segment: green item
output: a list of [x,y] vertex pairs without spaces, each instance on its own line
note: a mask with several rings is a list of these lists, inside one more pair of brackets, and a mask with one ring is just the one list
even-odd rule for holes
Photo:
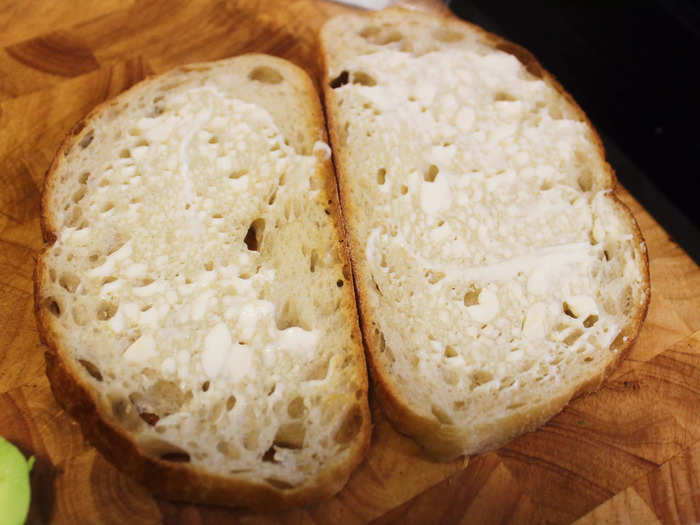
[[27,460],[13,444],[0,437],[0,525],[20,525],[25,522],[29,508],[30,498],[30,492],[29,473],[34,463],[34,456]]

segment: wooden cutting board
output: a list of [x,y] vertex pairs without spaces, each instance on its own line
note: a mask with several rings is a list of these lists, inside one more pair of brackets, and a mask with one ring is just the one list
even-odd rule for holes
[[[4,0],[0,20],[0,433],[38,459],[32,475],[31,523],[172,523],[176,524],[281,523],[568,523],[580,518],[580,523],[697,523],[700,514],[700,270],[627,192],[621,196],[634,213],[648,242],[653,293],[647,321],[629,357],[598,393],[574,402],[540,430],[517,439],[495,453],[447,464],[430,462],[410,440],[395,433],[375,406],[373,443],[368,457],[339,496],[317,505],[277,515],[256,515],[248,512],[167,502],[155,498],[104,460],[82,437],[76,424],[56,405],[44,374],[43,351],[36,332],[32,308],[32,273],[36,254],[42,247],[39,224],[39,198],[45,171],[65,132],[95,105],[115,95],[147,76],[188,62],[217,59],[254,50],[286,57],[316,76],[315,33],[326,18],[351,8],[318,0],[274,1],[266,0],[113,0],[72,2]],[[441,9],[438,0],[416,0],[410,3],[423,9]]]

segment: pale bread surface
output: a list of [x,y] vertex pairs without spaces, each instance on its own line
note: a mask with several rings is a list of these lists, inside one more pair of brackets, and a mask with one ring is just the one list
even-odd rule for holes
[[222,61],[185,66],[142,83],[92,112],[67,138],[48,173],[43,198],[43,233],[49,244],[37,262],[36,301],[39,328],[47,347],[47,371],[57,398],[80,422],[86,434],[110,460],[159,494],[176,499],[271,510],[308,503],[338,492],[363,456],[370,434],[366,371],[342,226],[320,104],[308,75],[287,61],[264,55],[247,55]]
[[633,217],[612,192],[615,182],[597,134],[578,106],[526,50],[459,20],[396,8],[377,13],[339,16],[326,23],[321,33],[325,102],[344,215],[349,236],[361,316],[376,392],[394,426],[418,440],[435,458],[446,459],[496,448],[516,435],[537,427],[565,406],[573,396],[596,389],[634,341],[644,317],[650,295],[646,247]]

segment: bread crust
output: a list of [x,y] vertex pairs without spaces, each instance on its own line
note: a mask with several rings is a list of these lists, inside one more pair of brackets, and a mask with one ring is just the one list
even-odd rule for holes
[[[141,89],[145,83],[159,82],[159,77],[151,77],[114,98],[99,105],[73,127],[64,140],[46,174],[42,196],[40,220],[42,233],[46,246],[38,258],[34,274],[34,307],[40,339],[45,346],[46,371],[56,400],[80,425],[84,436],[112,463],[147,487],[154,494],[168,499],[246,508],[266,512],[276,512],[331,497],[342,489],[352,472],[363,460],[370,443],[371,433],[371,418],[368,403],[368,381],[352,286],[345,286],[342,308],[348,323],[352,326],[352,341],[348,342],[356,361],[359,389],[362,394],[358,400],[363,422],[344,461],[331,462],[311,480],[293,488],[283,489],[260,483],[213,474],[191,464],[168,461],[148,455],[138,447],[131,435],[108,414],[97,400],[96,390],[84,380],[53,327],[51,317],[43,307],[42,284],[47,278],[44,257],[48,248],[56,239],[56,225],[50,203],[51,195],[58,183],[56,174],[68,151],[77,143],[83,131],[94,117],[109,107],[129,99],[132,89]],[[318,132],[320,140],[327,141],[322,107],[311,79],[302,69],[283,59],[263,54],[248,54],[228,60],[255,60],[290,71],[304,86],[305,104],[309,108],[308,125]],[[349,278],[351,273],[335,180],[330,159],[321,163],[320,171],[324,181],[323,196],[338,239],[343,246],[339,251],[344,275]],[[185,71],[199,63],[175,70]]]
[[[352,221],[352,216],[362,211],[353,209],[349,196],[346,182],[351,176],[351,163],[346,151],[340,147],[339,124],[336,117],[336,94],[327,81],[330,76],[329,52],[323,28],[319,40],[324,103],[338,181],[343,216],[350,246],[350,253],[355,280],[356,291],[373,392],[391,423],[398,431],[411,437],[432,457],[441,461],[451,460],[464,454],[462,443],[465,431],[456,425],[443,424],[433,417],[426,417],[413,407],[380,358],[380,342],[371,327],[375,324],[368,297],[369,269],[364,258],[364,250]],[[391,16],[402,13],[415,18],[442,19],[442,27],[461,26],[480,35],[494,47],[515,56],[531,74],[541,78],[557,91],[588,126],[594,138],[599,156],[605,162],[604,187],[611,191],[605,197],[610,199],[618,215],[629,227],[636,241],[637,259],[643,280],[642,298],[629,324],[622,328],[620,343],[616,348],[617,355],[605,369],[575,390],[556,396],[538,410],[525,416],[514,414],[501,421],[491,440],[479,443],[471,452],[477,454],[498,448],[518,435],[536,429],[563,409],[573,398],[596,391],[627,354],[638,335],[647,312],[650,296],[650,283],[647,250],[639,228],[631,212],[614,192],[617,184],[615,173],[605,159],[605,152],[602,141],[589,119],[573,98],[550,73],[546,71],[532,54],[522,47],[469,22],[463,21],[452,15],[422,13],[393,7],[381,12],[355,15],[379,20],[387,14]]]

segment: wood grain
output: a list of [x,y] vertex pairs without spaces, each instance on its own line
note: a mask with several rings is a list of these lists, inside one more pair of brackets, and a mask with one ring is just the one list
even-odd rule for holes
[[[569,523],[580,518],[580,523],[697,523],[700,519],[700,286],[700,270],[627,191],[620,195],[636,216],[648,245],[653,292],[647,320],[628,358],[597,393],[575,401],[540,430],[518,438],[495,453],[445,465],[427,460],[413,442],[395,432],[374,406],[375,430],[369,456],[339,495],[318,505],[277,515],[263,515],[220,508],[182,504],[156,499],[104,460],[83,438],[77,426],[56,404],[44,374],[43,350],[38,341],[32,310],[32,274],[35,258],[42,246],[38,219],[40,194],[46,169],[65,133],[91,109],[147,76],[185,63],[256,51],[283,56],[317,75],[316,32],[328,17],[352,8],[320,0],[118,0],[65,2],[8,0],[0,11],[0,433],[38,459],[32,475],[31,523],[136,523],[211,524],[228,523],[283,524],[352,523]],[[437,0],[404,1],[419,9],[445,9]]]
[[55,30],[60,28],[72,26],[81,22],[88,21],[110,12],[123,8],[132,4],[134,0],[97,0],[74,2],[55,2],[48,0],[5,0],[0,11],[0,46],[4,46]]
[[661,524],[657,516],[641,498],[633,488],[629,488],[619,493],[587,515],[575,522],[575,525],[630,525],[645,524],[652,525]]

